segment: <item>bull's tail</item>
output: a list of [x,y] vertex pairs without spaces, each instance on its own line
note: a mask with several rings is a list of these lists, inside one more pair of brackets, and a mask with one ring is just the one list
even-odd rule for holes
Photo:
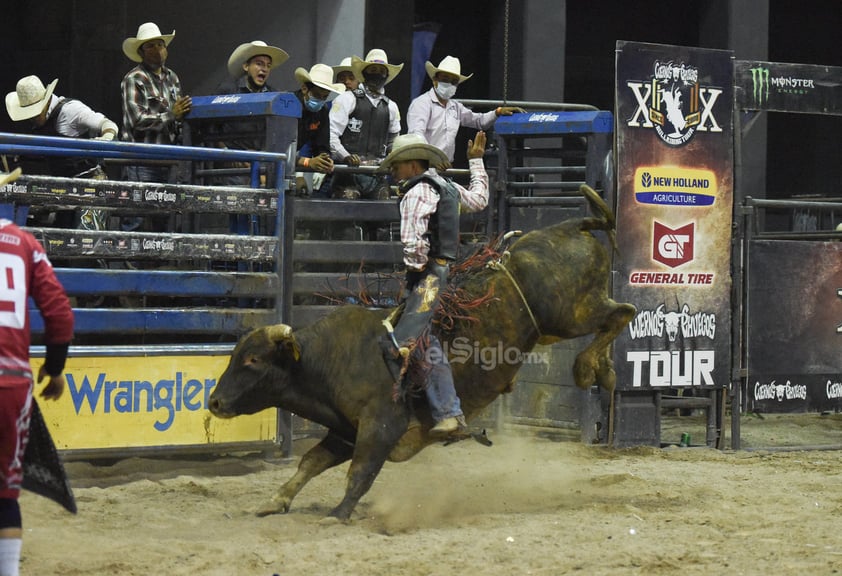
[[593,218],[584,218],[582,222],[582,230],[601,230],[605,231],[614,250],[618,251],[615,234],[616,222],[614,215],[608,206],[599,194],[592,188],[586,184],[580,185],[580,191],[589,203],[592,212],[597,217]]

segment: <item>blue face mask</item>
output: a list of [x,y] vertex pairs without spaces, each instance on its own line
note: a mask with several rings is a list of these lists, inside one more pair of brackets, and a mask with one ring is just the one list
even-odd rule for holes
[[305,106],[309,111],[313,112],[317,112],[322,109],[326,101],[324,100],[317,99],[311,96],[309,96],[305,101]]

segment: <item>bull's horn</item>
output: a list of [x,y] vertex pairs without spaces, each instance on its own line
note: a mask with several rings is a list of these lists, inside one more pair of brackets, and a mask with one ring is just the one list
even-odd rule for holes
[[273,325],[266,328],[266,333],[271,342],[278,344],[283,344],[287,346],[291,352],[295,361],[300,360],[300,347],[294,336],[292,327],[284,324],[279,324],[277,325]]
[[275,342],[280,342],[289,339],[294,339],[292,326],[283,324],[276,324],[278,325],[267,326],[266,331],[268,338]]

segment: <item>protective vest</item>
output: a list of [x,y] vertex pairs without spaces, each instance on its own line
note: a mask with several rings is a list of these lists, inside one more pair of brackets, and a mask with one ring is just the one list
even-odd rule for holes
[[[430,245],[429,257],[450,260],[456,260],[458,253],[460,223],[459,219],[461,195],[453,183],[437,174],[425,173],[409,179],[400,187],[404,192],[409,190],[418,183],[424,181],[431,185],[439,195],[436,212],[430,216],[427,234],[425,236]],[[401,201],[406,195],[401,194]]]
[[365,95],[363,91],[354,91],[356,99],[355,109],[349,117],[348,125],[340,138],[342,145],[349,153],[372,158],[382,158],[386,156],[389,130],[389,100],[385,97],[379,100],[376,108]]
[[[65,135],[58,132],[57,127],[57,122],[61,110],[66,103],[74,101],[73,99],[63,98],[56,105],[48,116],[44,125],[40,127],[33,127],[32,132],[37,135],[46,136],[57,136],[64,137]],[[80,135],[80,138],[89,138],[92,136],[88,133]]]
[[[54,156],[45,158],[46,170],[51,176],[72,177],[97,165],[97,161],[92,158],[78,158]],[[65,98],[58,102],[49,115],[44,125],[40,127],[33,127],[31,132],[35,135],[44,136],[51,136],[67,137],[57,131],[57,123],[61,110],[66,103],[73,101],[73,99]],[[80,135],[80,138],[90,138],[92,134],[89,133]],[[36,168],[32,168],[39,171],[34,173],[44,172]]]

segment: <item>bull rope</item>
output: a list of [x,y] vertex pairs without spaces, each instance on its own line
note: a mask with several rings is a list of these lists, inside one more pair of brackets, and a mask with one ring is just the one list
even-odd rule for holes
[[[542,334],[535,317],[517,281],[503,263],[501,258],[501,260],[492,261],[487,264],[488,267],[493,270],[502,270],[512,283],[520,297],[527,311],[535,329],[537,331],[539,338],[543,335]],[[504,256],[508,255],[507,251]]]

